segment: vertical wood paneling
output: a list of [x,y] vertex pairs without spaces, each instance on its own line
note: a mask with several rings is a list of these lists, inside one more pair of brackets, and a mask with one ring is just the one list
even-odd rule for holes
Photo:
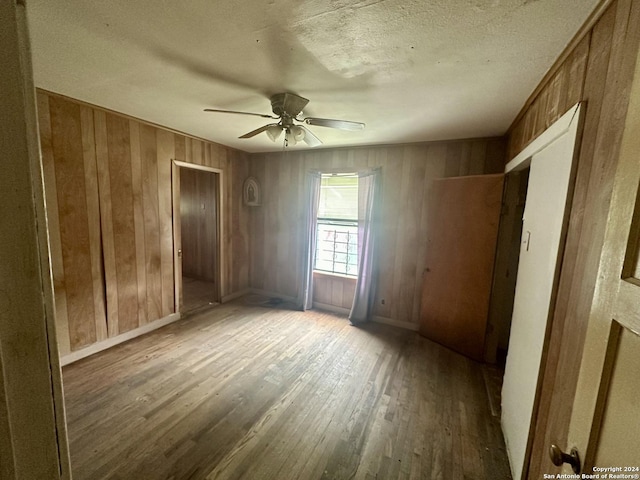
[[[258,179],[263,191],[263,205],[251,210],[251,287],[292,297],[299,295],[299,253],[301,247],[305,176],[310,169],[348,169],[359,170],[372,167],[382,167],[383,195],[382,208],[383,226],[380,240],[379,275],[374,314],[396,320],[418,324],[418,320],[425,244],[424,239],[428,226],[424,215],[426,207],[426,194],[431,179],[470,173],[487,173],[504,169],[504,141],[493,139],[475,140],[409,145],[310,151],[287,151],[284,155],[280,153],[256,154],[252,156],[249,173]],[[314,289],[314,302],[350,309],[354,291],[354,279],[320,275]]]
[[518,120],[510,129],[508,150],[509,158],[513,157],[554,122],[572,106],[584,98],[584,87],[587,65],[589,60],[591,39],[588,33],[578,44],[565,61],[547,81],[544,87],[536,97],[532,99],[531,103]]
[[38,92],[39,114],[57,313],[58,342],[63,355],[169,315],[174,312],[173,240],[171,174],[172,160],[176,159],[223,169],[223,178],[225,236],[223,242],[225,269],[222,282],[230,294],[249,287],[249,211],[242,203],[242,184],[248,173],[249,154],[175,133],[46,92]]
[[566,100],[562,110],[565,111],[580,101],[583,97],[584,86],[590,43],[590,34],[585,36],[575,49],[570,58],[570,61],[567,66],[568,71],[567,74],[568,84]]
[[49,102],[51,127],[51,143],[55,168],[55,179],[57,195],[59,230],[64,270],[64,288],[66,299],[70,345],[71,351],[96,342],[96,315],[94,299],[94,285],[92,275],[91,241],[89,223],[98,219],[88,217],[87,195],[96,195],[95,191],[88,191],[85,181],[85,164],[80,106],[58,98],[50,98]]
[[[397,156],[403,161],[400,164],[402,169],[401,174],[399,188],[396,187],[397,191],[393,209],[388,213],[397,217],[396,227],[394,233],[396,246],[395,251],[396,255],[394,261],[394,280],[392,294],[393,301],[392,306],[392,317],[397,319],[406,318],[406,300],[405,296],[406,280],[404,276],[403,268],[405,264],[405,258],[414,254],[401,247],[404,247],[404,241],[408,239],[406,232],[413,220],[407,211],[409,198],[405,193],[410,191],[411,171],[411,164],[410,159],[405,156],[406,149],[402,146]],[[459,165],[459,156],[456,155],[455,149],[450,149],[451,154],[448,159],[447,166],[452,165],[449,170],[453,176],[457,172]],[[403,213],[398,215],[399,211]],[[383,222],[389,218],[387,217]]]
[[94,117],[97,167],[99,184],[100,216],[101,230],[103,239],[102,246],[106,299],[107,326],[109,338],[119,333],[118,326],[118,300],[115,247],[112,241],[104,241],[104,238],[112,239],[114,234],[112,215],[111,192],[108,161],[107,125],[105,112],[95,110]]
[[134,219],[134,208],[129,123],[127,119],[111,114],[106,114],[108,171],[110,178],[113,237],[103,236],[103,243],[113,242],[113,247],[115,258],[115,276],[117,284],[118,318],[118,333],[122,333],[138,327],[138,294],[136,248],[136,235]]
[[221,212],[221,224],[223,225],[222,240],[228,255],[221,259],[222,274],[225,281],[222,286],[222,296],[229,294],[233,278],[233,272],[234,264],[238,258],[239,246],[232,240],[233,230],[232,226],[234,220],[231,215],[234,201],[241,201],[242,196],[234,197],[233,183],[233,179],[235,175],[235,163],[229,158],[227,149],[217,149],[216,147],[217,152],[215,156],[217,164],[227,173],[222,174],[221,181],[222,194],[225,199],[233,199],[229,202],[223,201],[223,209]]
[[343,302],[343,294],[344,288],[341,282],[331,282],[331,300],[330,304],[337,306],[342,306]]
[[506,148],[507,146],[503,138],[498,139],[489,139],[487,142],[484,165],[483,174],[503,173],[506,160]]
[[129,120],[130,138],[131,165],[132,185],[133,209],[135,240],[135,254],[137,279],[138,313],[138,325],[144,325],[149,321],[147,309],[147,303],[146,294],[147,290],[146,273],[146,253],[144,219],[144,206],[142,176],[142,163],[140,139],[140,125],[137,121]]
[[56,310],[56,326],[58,338],[58,345],[61,356],[71,351],[69,332],[67,302],[64,278],[64,270],[60,229],[55,170],[55,163],[52,146],[52,137],[49,106],[49,97],[39,94],[37,98],[43,170],[43,180],[46,186],[45,190],[51,259],[51,263]]
[[231,269],[233,278],[229,285],[231,292],[236,292],[241,290],[249,285],[249,272],[250,264],[248,252],[249,252],[249,210],[258,207],[247,207],[242,204],[244,180],[249,176],[249,162],[240,158],[237,152],[228,152],[231,157],[230,161],[234,168],[234,173],[231,177],[233,181],[233,191],[226,196],[229,200],[226,210],[230,212],[229,216],[233,221],[233,225],[230,237],[230,243],[234,246],[233,263]]
[[484,159],[485,161],[486,150],[487,146],[485,142],[480,141],[476,141],[471,143],[471,150],[469,154],[470,158],[469,172],[467,173],[470,175],[478,175],[482,174],[485,170]]
[[80,106],[85,180],[89,238],[94,307],[94,316],[96,335],[96,341],[104,340],[108,337],[106,318],[106,300],[104,296],[104,276],[102,258],[102,241],[101,230],[99,221],[100,215],[95,137],[94,130],[93,111],[85,106]]
[[162,284],[161,267],[159,210],[158,199],[158,181],[156,128],[142,124],[139,129],[140,143],[140,153],[142,176],[142,195],[144,228],[145,250],[146,297],[148,320],[151,321],[162,318]]
[[[266,179],[263,198],[265,199],[263,212],[265,212],[264,243],[265,250],[264,255],[264,268],[265,284],[267,288],[277,289],[279,270],[277,260],[277,249],[278,233],[285,231],[291,232],[293,226],[289,224],[286,228],[284,222],[288,219],[278,219],[277,215],[278,209],[278,203],[283,189],[278,184],[278,177],[280,165],[278,156],[274,155],[269,155],[268,162],[265,173]],[[287,292],[292,296],[297,296],[297,292]]]
[[[263,242],[265,238],[265,222],[266,216],[264,212],[266,208],[266,201],[269,194],[266,189],[266,185],[264,181],[266,174],[265,168],[266,160],[264,156],[255,156],[251,162],[251,174],[262,181],[261,185],[262,189],[262,206],[250,208],[250,218],[251,232],[252,232],[250,244],[251,257],[250,268],[250,285],[255,288],[260,289],[265,289],[264,278],[264,262],[265,254]],[[304,184],[305,179],[301,180]]]
[[186,139],[184,136],[176,134],[175,137],[175,156],[176,160],[182,161],[186,161]]
[[[381,243],[382,251],[386,253],[380,257],[379,271],[384,273],[379,280],[387,284],[380,285],[378,291],[380,295],[379,302],[384,316],[392,317],[397,314],[397,302],[391,301],[397,294],[396,286],[400,280],[395,266],[401,261],[402,250],[401,245],[397,244],[398,237],[397,233],[400,227],[401,215],[397,215],[401,210],[401,190],[400,186],[403,179],[404,163],[400,158],[401,147],[381,148],[378,153],[382,168],[383,189],[382,218],[383,230]],[[382,300],[386,300],[383,306]]]
[[171,162],[175,155],[174,135],[170,132],[158,129],[156,134],[158,161],[158,194],[160,237],[161,281],[162,289],[162,317],[166,316],[174,312],[174,284],[173,261],[172,200],[170,187],[171,183]]

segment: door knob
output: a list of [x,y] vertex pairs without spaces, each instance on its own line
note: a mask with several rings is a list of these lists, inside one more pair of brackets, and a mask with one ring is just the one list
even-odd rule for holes
[[553,464],[560,467],[564,463],[568,463],[571,467],[575,474],[580,473],[581,466],[578,451],[574,446],[571,450],[569,455],[562,451],[557,445],[553,444],[549,449],[549,455]]

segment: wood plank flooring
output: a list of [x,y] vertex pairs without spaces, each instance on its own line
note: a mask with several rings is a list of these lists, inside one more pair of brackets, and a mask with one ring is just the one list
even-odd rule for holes
[[183,276],[182,278],[183,284],[183,301],[182,312],[193,313],[204,308],[210,308],[213,304],[217,304],[215,288],[215,283]]
[[410,332],[378,324],[353,328],[344,317],[320,312],[301,312],[243,304],[240,300],[196,315],[70,365],[63,371],[73,475],[74,480],[125,479],[412,479],[511,479],[498,419],[491,415],[480,365]]

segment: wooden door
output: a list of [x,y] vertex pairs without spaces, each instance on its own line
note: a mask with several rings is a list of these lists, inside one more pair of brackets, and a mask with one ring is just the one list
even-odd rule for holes
[[175,307],[178,312],[183,312],[184,301],[183,274],[211,284],[210,302],[220,302],[222,297],[221,285],[222,269],[221,239],[222,235],[221,201],[222,197],[222,171],[218,169],[174,160],[172,164],[172,190],[173,222]]
[[594,300],[589,320],[570,425],[568,445],[558,445],[566,451],[575,446],[582,459],[582,472],[590,473],[595,465],[600,468],[616,467],[622,469],[619,473],[631,476],[623,478],[638,478],[640,466],[640,404],[638,393],[640,378],[640,197],[638,188],[640,179],[640,64],[638,60],[636,68],[609,213]]
[[435,180],[431,186],[428,214],[428,229],[426,259],[422,295],[420,330],[422,335],[478,361],[482,361],[498,228],[500,214],[504,174],[458,177]]

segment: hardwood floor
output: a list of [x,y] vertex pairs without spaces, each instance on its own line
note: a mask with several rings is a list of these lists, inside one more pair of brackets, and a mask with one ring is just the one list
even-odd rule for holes
[[214,283],[183,276],[183,302],[182,311],[192,313],[202,309],[210,308],[213,305],[217,303]]
[[74,480],[125,479],[396,479],[511,479],[498,419],[491,415],[480,365],[410,332],[375,323],[363,328],[351,327],[345,318],[323,312],[301,312],[247,305],[239,301],[204,312],[65,367],[63,373]]

